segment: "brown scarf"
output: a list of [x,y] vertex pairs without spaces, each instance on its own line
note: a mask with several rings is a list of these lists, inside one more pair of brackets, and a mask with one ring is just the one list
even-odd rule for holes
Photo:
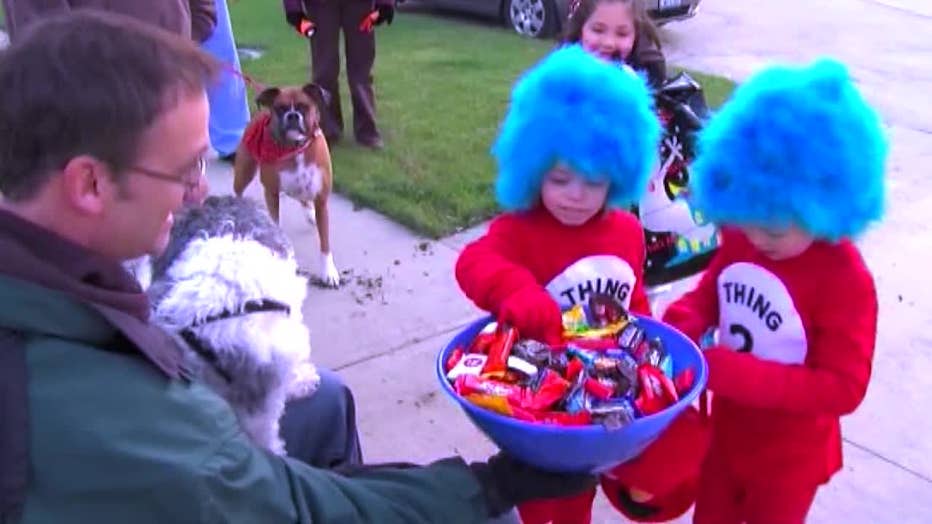
[[[172,339],[160,329],[148,323],[149,305],[147,298],[136,281],[118,262],[107,259],[4,210],[0,210],[0,274],[66,293],[93,308],[131,342],[121,351],[138,351],[168,377],[177,378],[188,374],[181,368],[182,354]],[[20,519],[29,479],[28,416],[27,374],[24,344],[17,340],[19,334],[0,329],[0,418],[3,422],[0,426],[0,521]]]

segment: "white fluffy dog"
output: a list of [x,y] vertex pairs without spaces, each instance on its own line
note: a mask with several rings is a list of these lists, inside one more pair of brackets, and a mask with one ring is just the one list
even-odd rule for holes
[[152,265],[152,283],[148,290],[153,305],[154,321],[184,340],[189,362],[199,371],[206,383],[231,404],[244,430],[257,445],[279,454],[285,454],[284,444],[279,435],[279,423],[287,399],[311,394],[318,386],[320,378],[310,359],[309,333],[303,322],[301,310],[307,287],[306,280],[298,275],[293,248],[286,236],[257,203],[243,197],[209,197],[202,206],[191,208],[176,218],[168,248]]

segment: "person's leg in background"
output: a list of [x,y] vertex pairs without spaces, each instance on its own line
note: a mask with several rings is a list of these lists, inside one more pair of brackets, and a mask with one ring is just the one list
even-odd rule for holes
[[353,107],[353,127],[356,141],[365,147],[380,148],[384,145],[376,124],[375,94],[374,96],[372,69],[374,65],[376,53],[376,42],[375,31],[364,32],[359,30],[360,23],[372,10],[372,0],[346,0],[341,23],[343,25],[347,70],[347,79]]
[[226,0],[215,0],[217,16],[217,24],[214,32],[202,45],[203,49],[215,57],[223,64],[219,78],[208,91],[208,96],[210,109],[209,132],[212,147],[222,159],[231,160],[238,146],[250,118],[246,87],[242,78],[237,74],[241,69]]
[[[324,369],[318,369],[321,376],[321,382],[317,390],[311,396],[290,401],[282,418],[280,430],[288,456],[302,461],[314,467],[325,469],[337,469],[363,465],[363,461],[355,414],[355,401],[351,391],[334,372]],[[498,517],[489,519],[485,524],[521,524],[517,511],[513,510]]]
[[341,139],[343,131],[343,123],[338,80],[340,70],[339,39],[341,14],[345,9],[343,1],[325,0],[310,0],[307,4],[307,15],[317,28],[311,40],[311,61],[313,82],[317,84],[329,92],[331,96],[329,108],[321,108],[321,127],[330,146]]
[[318,369],[322,380],[317,390],[310,396],[288,402],[280,424],[280,433],[284,441],[287,454],[312,466],[325,469],[362,464],[362,455],[355,417],[355,401],[351,391],[337,375],[330,370]]

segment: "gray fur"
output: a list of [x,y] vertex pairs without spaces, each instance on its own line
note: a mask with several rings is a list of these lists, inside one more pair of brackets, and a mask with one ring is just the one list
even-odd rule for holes
[[232,196],[211,196],[206,199],[202,206],[191,206],[178,215],[172,229],[170,242],[164,253],[153,262],[153,281],[161,279],[164,272],[183,250],[190,240],[197,236],[217,236],[230,233],[243,238],[257,241],[283,257],[293,256],[294,252],[291,242],[279,226],[274,223],[258,202],[247,198]]
[[[214,354],[214,362],[206,361],[178,336],[181,346],[186,349],[186,359],[203,381],[231,404],[243,428],[256,444],[278,453],[285,453],[277,425],[287,399],[312,394],[320,381],[310,358],[310,343],[300,312],[307,283],[296,274],[293,245],[264,210],[251,200],[227,196],[208,198],[203,207],[190,209],[178,216],[167,251],[154,262],[153,280],[148,292],[152,303],[154,321],[176,335],[188,328],[203,348]],[[243,312],[246,302],[264,299],[287,304],[291,311]],[[234,316],[201,324],[198,320],[224,311],[232,312]]]

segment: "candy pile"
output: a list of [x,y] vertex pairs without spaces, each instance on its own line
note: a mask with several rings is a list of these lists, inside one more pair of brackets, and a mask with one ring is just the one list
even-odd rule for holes
[[474,339],[468,349],[457,348],[450,355],[445,365],[448,379],[457,393],[474,404],[525,421],[569,426],[576,425],[601,424],[611,428],[621,427],[641,416],[653,414],[673,404],[692,387],[695,371],[687,368],[674,378],[672,360],[659,339],[647,339],[634,316],[629,316],[621,304],[608,295],[593,295],[586,309],[579,305],[563,313],[563,344],[557,348],[529,339],[521,339],[515,328],[491,323]]

